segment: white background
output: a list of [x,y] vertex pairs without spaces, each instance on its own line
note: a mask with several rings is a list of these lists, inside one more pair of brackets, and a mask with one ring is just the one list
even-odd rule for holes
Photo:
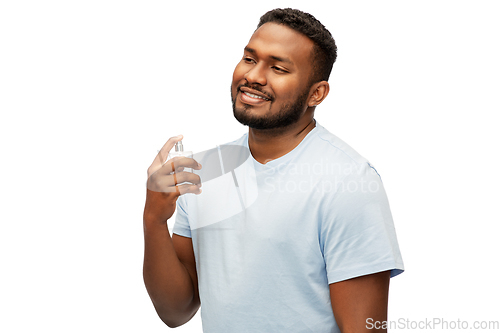
[[[499,256],[499,131],[500,51],[497,1],[314,1],[219,2],[101,1],[1,1],[0,8],[1,212],[0,332],[170,332],[156,315],[142,281],[142,213],[145,196],[146,170],[163,143],[171,136],[185,134],[184,146],[195,153],[238,138],[247,130],[232,117],[229,89],[232,72],[262,13],[277,7],[297,7],[316,16],[332,33],[338,45],[338,60],[331,75],[331,94],[316,111],[317,121],[352,146],[378,168],[388,193],[407,272],[391,280],[389,316],[392,321],[403,318],[415,321],[438,317],[449,321],[500,320]],[[201,332],[199,314],[190,322],[174,332]]]

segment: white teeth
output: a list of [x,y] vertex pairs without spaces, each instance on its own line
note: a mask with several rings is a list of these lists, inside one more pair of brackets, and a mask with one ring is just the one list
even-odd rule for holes
[[253,94],[246,92],[243,93],[250,97],[254,98],[258,98],[263,99],[267,101],[269,100],[269,99]]

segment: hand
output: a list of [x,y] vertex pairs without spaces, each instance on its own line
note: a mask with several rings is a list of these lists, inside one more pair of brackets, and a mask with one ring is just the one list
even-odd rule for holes
[[193,173],[183,171],[185,167],[197,170],[201,169],[201,165],[192,158],[182,157],[177,157],[165,162],[169,152],[178,141],[182,140],[182,136],[177,136],[169,139],[162,148],[148,169],[148,173],[146,203],[144,213],[144,222],[165,224],[175,211],[176,201],[179,196],[188,193],[192,193],[197,194],[201,193],[201,181],[199,176]]

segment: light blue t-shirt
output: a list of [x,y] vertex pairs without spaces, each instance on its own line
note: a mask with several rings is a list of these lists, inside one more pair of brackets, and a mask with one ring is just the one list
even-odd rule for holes
[[[177,217],[173,232],[179,235],[192,238],[200,291],[202,324],[204,333],[286,332],[315,333],[340,332],[335,322],[330,300],[329,284],[359,276],[391,270],[391,277],[399,274],[404,270],[388,201],[379,175],[369,162],[341,140],[317,124],[294,150],[279,158],[264,164],[259,163],[250,155],[234,172],[224,171],[222,176],[203,182],[201,195],[185,194],[178,199]],[[248,148],[248,135],[230,144]]]

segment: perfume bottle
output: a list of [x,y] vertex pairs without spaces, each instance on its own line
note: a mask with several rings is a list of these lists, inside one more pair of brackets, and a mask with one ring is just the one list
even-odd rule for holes
[[[187,157],[191,158],[194,156],[193,155],[192,151],[184,151],[182,141],[183,140],[179,141],[175,144],[174,151],[169,153],[168,159],[166,160],[169,160],[175,157],[179,156],[183,157]],[[192,169],[190,168],[185,168],[184,171],[191,172],[192,172]]]

